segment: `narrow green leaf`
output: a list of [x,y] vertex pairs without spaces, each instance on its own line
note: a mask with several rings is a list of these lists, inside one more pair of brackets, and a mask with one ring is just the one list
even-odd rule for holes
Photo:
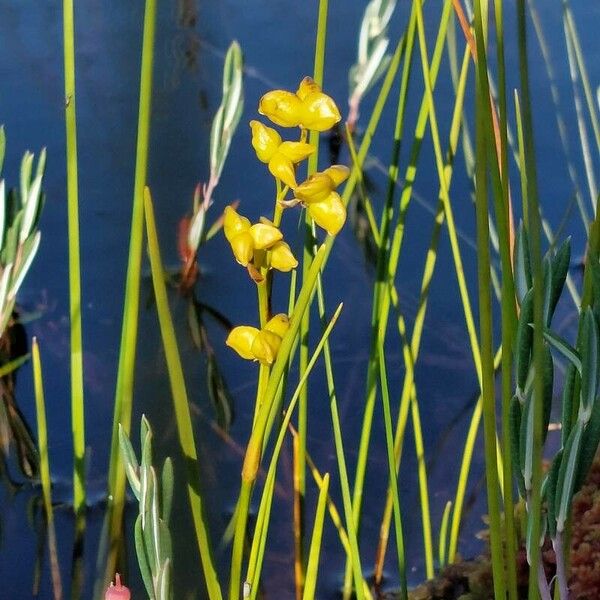
[[577,481],[573,491],[577,491],[583,484],[596,455],[598,447],[600,443],[600,397],[596,397],[593,406],[590,418],[585,428],[582,441]]
[[549,330],[544,330],[544,337],[549,344],[561,353],[569,362],[575,366],[575,367],[581,376],[582,366],[581,358],[577,350],[570,345],[566,340]]
[[544,388],[542,404],[543,410],[542,440],[542,444],[545,443],[547,435],[551,415],[553,396],[554,370],[553,358],[549,347],[546,343],[544,346],[544,370],[542,374],[543,380],[543,390]]
[[578,421],[570,434],[565,446],[558,474],[556,494],[555,498],[556,512],[556,528],[557,532],[562,532],[569,514],[575,483],[578,475],[579,457],[584,426],[582,422]]
[[319,559],[322,542],[325,513],[327,502],[327,497],[329,486],[329,475],[327,472],[323,478],[323,483],[320,489],[312,536],[309,553],[308,563],[306,571],[305,584],[303,600],[313,600],[315,596],[317,579],[319,571]]
[[4,125],[0,125],[0,174],[2,171],[5,154],[6,142],[6,138],[5,134]]
[[585,310],[583,316],[583,323],[580,342],[578,349],[581,357],[581,374],[580,417],[586,423],[591,413],[593,404],[598,393],[599,355],[599,341],[598,326],[591,308],[588,306]]
[[32,153],[28,151],[26,151],[23,156],[21,163],[20,176],[20,189],[19,187],[21,202],[21,206],[25,205],[29,195],[29,190],[34,157]]
[[561,446],[565,445],[571,430],[573,414],[573,407],[576,385],[578,374],[576,367],[572,363],[568,363],[564,381],[562,397],[561,422]]
[[173,464],[171,458],[167,457],[163,465],[161,476],[161,483],[162,491],[161,495],[162,505],[162,514],[161,516],[165,523],[169,523],[171,514],[174,486],[174,477]]
[[517,327],[515,342],[515,369],[517,386],[520,391],[525,389],[531,358],[533,332],[530,324],[533,318],[533,289],[530,289],[523,297],[521,305],[521,310]]
[[548,254],[543,261],[543,280],[544,284],[543,297],[543,322],[547,328],[551,317],[550,310],[550,306],[552,298],[552,263]]
[[129,439],[122,427],[119,427],[119,439],[122,459],[124,463],[127,476],[130,485],[138,501],[140,500],[141,486],[139,475],[139,464],[133,448]]
[[561,244],[552,260],[552,288],[549,306],[549,318],[546,324],[549,326],[553,315],[565,284],[569,269],[571,257],[571,248],[570,237]]
[[559,471],[563,454],[563,449],[561,448],[554,457],[551,467],[546,478],[546,486],[545,494],[548,512],[547,516],[549,533],[553,538],[556,533],[556,493]]
[[154,596],[152,577],[144,540],[144,536],[142,526],[142,518],[140,514],[136,520],[134,530],[134,536],[136,552],[138,563],[144,584],[149,597],[152,599]]
[[520,458],[520,437],[522,413],[521,403],[516,395],[512,397],[510,408],[510,420],[511,442],[511,449],[512,463],[514,466],[514,473],[517,480],[519,494],[524,499],[526,495],[525,485],[522,473],[522,462]]
[[529,245],[527,233],[523,222],[520,222],[516,236],[515,243],[515,253],[514,257],[515,265],[515,288],[519,302],[522,305],[525,296],[532,286],[531,268],[529,252]]

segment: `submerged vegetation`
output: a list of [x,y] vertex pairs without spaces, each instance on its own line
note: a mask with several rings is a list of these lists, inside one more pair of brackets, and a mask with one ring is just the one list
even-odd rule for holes
[[[152,195],[148,174],[158,0],[145,0],[134,189],[106,494],[95,575],[86,571],[82,557],[96,551],[89,542],[86,430],[90,425],[84,392],[83,331],[79,221],[74,1],[63,1],[71,388],[73,561],[68,588],[72,597],[122,598],[147,596],[157,600],[187,597],[177,577],[178,553],[198,551],[193,593],[211,600],[293,596],[298,600],[322,597],[329,529],[339,554],[342,599],[405,598],[587,599],[597,595],[598,449],[600,442],[600,222],[596,176],[600,151],[598,108],[569,2],[563,1],[563,20],[581,158],[570,155],[552,64],[534,1],[518,0],[510,8],[501,0],[446,0],[435,4],[412,0],[407,19],[396,0],[369,0],[358,33],[357,62],[349,68],[348,116],[324,79],[327,34],[335,18],[327,0],[317,2],[313,74],[290,74],[301,80],[296,89],[266,89],[245,116],[243,49],[234,40],[224,57],[221,101],[211,121],[207,180],[195,188],[191,213],[180,220],[177,243],[181,264],[175,275],[164,267]],[[41,359],[45,340],[33,338],[31,351],[38,433],[34,438],[14,399],[14,371],[30,357],[12,342],[20,317],[16,296],[38,250],[46,152],[36,160],[29,151],[23,157],[18,188],[9,192],[0,179],[0,440],[3,471],[9,472],[12,446],[24,478],[40,480],[54,598],[62,598],[68,568],[58,561],[52,486],[51,432],[45,422],[52,399],[45,395]],[[457,470],[445,474],[455,493],[430,489],[427,430],[436,410],[422,392],[421,358],[431,290],[440,258],[452,265],[478,389]],[[338,260],[336,240],[352,231],[365,249],[372,288],[355,291],[371,305],[363,389],[350,392],[359,426],[353,435],[345,434],[340,379],[345,376],[332,343],[345,313],[330,260]],[[235,507],[226,526],[209,522],[213,481],[205,477],[196,416],[178,325],[175,298],[183,299],[193,346],[203,352],[215,428],[239,454],[237,480],[222,475]],[[145,251],[150,268],[153,302],[169,382],[177,441],[159,470],[154,464],[155,441],[166,435],[166,424],[141,417],[139,458],[132,432],[134,402],[146,407],[135,386]],[[548,208],[564,199],[542,198],[538,184],[543,167],[536,155],[535,91],[531,89],[531,49],[537,39],[546,65],[573,197],[560,211],[561,226],[553,232]],[[203,246],[209,243],[229,245],[227,260],[238,262],[245,292],[236,301],[244,311],[241,325],[202,300]],[[476,560],[464,561],[460,547],[479,429],[483,428],[487,547]],[[282,465],[289,466],[293,568],[284,578],[286,590],[270,583],[266,565],[276,520],[277,490],[286,484]],[[418,232],[424,254],[406,256],[418,176],[434,181],[431,230]],[[251,128],[246,163],[233,169],[243,191],[241,201],[222,201],[219,188],[240,122]],[[234,395],[228,385],[238,368],[255,370],[254,405],[237,406],[245,430],[232,433]],[[402,462],[407,439],[414,443],[420,515],[406,510]],[[416,313],[408,318],[402,260],[422,266]],[[312,456],[314,406],[318,403],[334,460]],[[381,162],[371,147],[376,134],[390,146],[383,191],[373,184],[370,166]],[[471,282],[460,221],[467,214],[475,234],[477,280]],[[252,162],[271,185],[272,199],[266,202],[243,182]],[[469,181],[472,202],[459,211],[452,184],[457,174]],[[375,556],[361,534],[366,514],[379,525]],[[189,523],[181,540],[170,529],[185,504]],[[387,490],[381,498],[369,487],[369,471],[377,468]],[[574,205],[586,236],[566,231]],[[376,431],[383,437],[384,466],[373,461]],[[227,331],[217,342],[207,318]],[[518,89],[510,90],[509,68],[518,71]],[[179,14],[196,15],[192,2],[184,1]],[[0,127],[0,171],[4,160],[5,132]],[[324,370],[325,381],[310,377],[317,364]],[[128,572],[134,550],[140,577]],[[447,74],[444,104],[437,83]],[[573,325],[566,329],[556,316],[567,314]],[[421,539],[408,534],[419,520]],[[445,495],[441,512],[431,498]],[[381,127],[389,109],[393,127]],[[575,266],[572,248],[585,255]],[[417,579],[411,572],[415,561],[422,565]],[[440,246],[447,233],[451,252]],[[519,68],[506,61],[516,54]],[[515,34],[505,33],[509,18]]]

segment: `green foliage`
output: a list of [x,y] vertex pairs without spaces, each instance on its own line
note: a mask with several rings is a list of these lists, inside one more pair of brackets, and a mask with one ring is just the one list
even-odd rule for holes
[[159,477],[153,464],[152,451],[152,430],[145,416],[142,416],[140,428],[141,450],[141,461],[137,458],[128,436],[122,427],[119,428],[119,440],[121,453],[130,486],[138,502],[138,515],[136,519],[134,537],[139,566],[147,592],[151,600],[169,600],[173,597],[172,584],[172,547],[170,531],[168,527],[174,487],[173,465],[169,457],[165,460]]
[[[42,183],[46,160],[45,148],[40,154],[36,163],[34,154],[26,151],[21,162],[19,189],[7,190],[4,179],[0,179],[0,337],[3,334],[13,313],[17,293],[34,259],[39,247],[41,236],[38,226],[39,219],[44,200],[44,194],[42,190]],[[4,128],[0,126],[0,175],[5,151],[5,139]]]

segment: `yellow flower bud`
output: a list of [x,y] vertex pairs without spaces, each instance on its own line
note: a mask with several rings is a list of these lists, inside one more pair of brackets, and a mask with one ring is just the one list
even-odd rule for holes
[[230,241],[231,248],[238,263],[245,267],[252,260],[254,253],[254,241],[250,231],[244,231],[234,236]]
[[323,173],[329,176],[332,180],[334,184],[334,188],[336,188],[348,178],[350,171],[348,167],[344,165],[333,165],[323,171]]
[[274,177],[280,179],[284,184],[293,188],[297,185],[293,163],[281,153],[277,152],[271,159],[268,164],[269,170]]
[[280,241],[273,245],[273,246],[270,250],[270,267],[282,272],[287,272],[297,267],[298,266],[298,262],[294,256],[289,246],[286,242]]
[[290,325],[289,317],[284,313],[279,313],[271,318],[266,324],[264,328],[266,330],[278,334],[282,339],[288,330]]
[[304,101],[305,111],[303,126],[307,129],[318,131],[326,131],[330,129],[341,120],[341,115],[335,103],[332,98],[320,92],[316,92],[308,95]]
[[255,358],[252,349],[253,344],[259,332],[257,328],[249,326],[240,326],[233,328],[226,340],[226,344],[237,352],[243,359],[254,360]]
[[278,151],[280,153],[293,163],[296,164],[304,160],[309,156],[314,153],[315,149],[311,144],[304,142],[299,142],[285,141],[279,146]]
[[232,206],[226,206],[224,213],[224,219],[223,223],[224,231],[227,240],[231,242],[232,238],[244,231],[248,231],[251,225],[249,220],[246,217],[240,216]]
[[318,225],[324,229],[331,235],[336,235],[344,225],[346,217],[346,210],[340,197],[336,192],[332,192],[326,199],[318,202],[312,202],[307,205],[307,211],[309,215]]
[[323,173],[316,173],[312,175],[304,182],[294,189],[295,195],[298,199],[307,204],[311,202],[317,202],[326,198],[333,190],[335,186],[333,180],[327,175]]
[[249,122],[252,132],[252,145],[256,152],[258,158],[261,162],[268,163],[275,154],[282,142],[281,137],[277,131],[264,125],[258,121],[253,120]]
[[296,94],[282,90],[276,90],[269,92],[262,97],[259,106],[259,112],[267,117],[276,124],[286,127],[300,126],[305,129],[310,129],[318,131],[326,131],[342,119],[337,107],[332,98],[322,92],[320,86],[309,77],[305,77],[300,84]]
[[272,225],[264,223],[258,223],[251,226],[249,232],[254,243],[254,248],[260,250],[269,248],[282,238],[283,236],[280,230],[276,227]]
[[282,338],[277,334],[267,330],[260,330],[254,339],[252,344],[251,351],[255,359],[263,364],[270,365],[274,362],[278,351],[281,344]]
[[267,117],[275,124],[285,127],[295,127],[301,124],[304,114],[304,107],[297,95],[288,91],[280,90],[274,90],[264,95],[259,102],[259,113]]
[[318,93],[322,91],[320,86],[316,83],[312,77],[306,76],[300,83],[296,95],[304,102],[308,96],[313,93]]

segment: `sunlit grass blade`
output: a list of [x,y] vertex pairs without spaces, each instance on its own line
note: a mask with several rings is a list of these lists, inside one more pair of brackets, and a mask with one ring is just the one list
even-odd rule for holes
[[[416,395],[414,387],[415,371],[415,363],[418,357],[428,303],[429,292],[438,256],[438,246],[445,216],[443,204],[439,193],[439,199],[434,221],[434,226],[429,245],[422,277],[417,312],[414,322],[410,345],[406,341],[406,327],[403,316],[399,311],[398,294],[394,286],[390,285],[390,296],[398,315],[397,323],[403,346],[405,373],[395,434],[394,447],[398,471],[402,454],[402,448],[409,407]],[[469,64],[469,50],[465,48],[451,126],[448,156],[454,158],[461,126],[461,117],[464,100]],[[391,490],[388,486],[386,502],[380,530],[380,538],[375,567],[375,582],[381,581],[392,514],[392,501]],[[445,175],[449,187],[453,171],[453,163],[450,158],[445,167]],[[390,266],[389,274],[390,280],[395,276],[398,262],[394,261]],[[431,551],[427,570],[429,578],[433,576],[433,559]],[[399,242],[400,230],[397,229],[392,243],[393,247]],[[418,129],[414,135],[417,139],[424,134]],[[429,545],[429,538],[425,536],[425,547]],[[426,515],[424,506],[422,506],[423,515]],[[417,436],[414,443],[418,443]],[[422,476],[420,468],[420,481]]]
[[400,591],[402,600],[407,600],[408,596],[407,587],[406,564],[403,529],[398,486],[395,464],[395,458],[393,444],[392,422],[390,405],[389,392],[385,362],[385,355],[382,341],[380,341],[378,349],[379,353],[379,366],[381,385],[381,394],[383,407],[386,444],[389,472],[389,478],[392,491],[397,556],[400,581]]
[[126,434],[130,433],[134,383],[138,326],[141,263],[144,232],[144,188],[146,184],[149,147],[155,33],[157,4],[157,0],[146,0],[145,4],[138,119],[136,158],[129,251],[124,303],[113,420],[108,484],[111,499],[106,516],[105,533],[108,537],[108,554],[104,583],[110,581],[113,575],[117,558],[118,542],[122,534],[122,522],[125,494],[126,476],[119,455],[119,424],[123,427]]
[[446,565],[447,560],[448,538],[448,527],[449,519],[452,507],[452,501],[448,500],[444,509],[440,526],[438,549],[438,560],[440,569]]
[[158,240],[150,190],[146,187],[144,193],[144,211],[153,284],[164,350],[167,364],[181,450],[186,461],[188,495],[205,579],[210,600],[220,600],[222,596],[215,566],[212,557],[212,551],[203,508],[203,502],[200,492],[200,484],[197,455],[192,422],[184,376],[169,306]]
[[[490,517],[490,537],[495,597],[503,599],[506,595],[505,574],[502,550],[502,533],[500,520],[499,483],[496,450],[496,419],[493,357],[492,353],[493,343],[492,312],[491,299],[490,250],[488,198],[489,155],[486,138],[489,127],[488,114],[489,96],[486,92],[487,72],[484,61],[478,61],[476,81],[476,211],[478,256],[479,312],[482,366],[481,387],[484,428],[484,443],[488,513]],[[486,53],[486,30],[483,24],[487,22],[487,3],[482,12],[480,1],[475,2],[475,23],[478,58]]]
[[[528,517],[530,521],[531,539],[537,541],[540,537],[541,528],[542,426],[542,400],[544,393],[543,369],[544,361],[543,316],[543,283],[541,241],[541,228],[537,182],[537,170],[535,157],[532,108],[529,84],[529,78],[525,0],[517,0],[517,31],[519,55],[519,68],[522,102],[522,124],[524,159],[520,170],[526,172],[525,186],[522,190],[523,202],[527,204],[526,221],[529,236],[534,294],[534,317],[533,364],[536,375],[534,381],[532,460],[533,467],[532,480],[532,494],[528,501]],[[538,598],[538,573],[543,576],[543,570],[538,570],[541,551],[539,544],[535,542],[529,550],[530,564],[529,599]]]
[[44,393],[42,368],[38,343],[35,336],[32,341],[32,359],[38,438],[38,443],[40,459],[40,474],[47,525],[50,566],[54,596],[55,600],[62,597],[62,585],[58,558],[56,534],[52,501],[51,480],[48,451],[48,442],[46,416],[46,409]]
[[569,67],[573,92],[573,100],[576,114],[580,145],[583,158],[591,205],[594,211],[596,202],[597,190],[597,185],[593,162],[588,137],[587,126],[585,122],[579,88],[579,73],[576,62],[575,51],[575,43],[572,32],[568,25],[569,19],[565,18],[564,26]]
[[[295,562],[297,566],[297,588],[300,593],[304,567],[303,534],[303,502],[306,482],[305,461],[307,435],[308,401],[308,390],[305,386],[301,391],[298,413],[298,434],[297,461],[295,467],[297,480],[298,510],[296,527],[298,531],[295,546]],[[314,59],[313,78],[316,83],[322,87],[324,74],[325,50],[328,21],[329,0],[319,0]],[[306,279],[312,262],[314,240],[312,222],[306,211],[304,226],[304,242],[302,266],[303,283]],[[299,373],[303,373],[307,366],[309,358],[309,343],[310,311],[306,311],[303,315],[300,332]],[[311,131],[309,135],[309,142],[315,150],[308,159],[307,172],[308,177],[318,169],[319,131]]]
[[67,172],[68,247],[69,255],[69,291],[70,313],[71,411],[73,438],[73,458],[74,464],[73,483],[74,505],[77,535],[81,536],[85,527],[84,519],[86,502],[85,477],[85,419],[83,381],[83,365],[80,258],[77,145],[75,70],[75,33],[73,0],[63,0],[64,69]]
[[[590,219],[587,208],[584,202],[578,177],[578,174],[572,159],[565,121],[562,112],[560,94],[555,71],[550,51],[550,47],[547,42],[542,25],[534,0],[529,0],[528,5],[534,27],[543,59],[550,86],[557,126],[561,143],[565,157],[569,177],[571,181],[580,215],[585,228],[587,229],[589,225]],[[579,302],[576,302],[576,306],[579,306]]]
[[308,559],[306,574],[306,580],[304,589],[303,600],[312,600],[315,596],[317,579],[319,571],[319,560],[322,543],[324,521],[329,483],[329,475],[327,472],[323,479],[323,483],[320,487],[317,507]]
[[577,29],[570,6],[569,0],[563,0],[565,26],[569,33],[573,47],[577,66],[584,90],[590,121],[591,121],[598,153],[600,156],[600,123],[598,117],[596,106],[584,58],[584,54],[582,50]]

